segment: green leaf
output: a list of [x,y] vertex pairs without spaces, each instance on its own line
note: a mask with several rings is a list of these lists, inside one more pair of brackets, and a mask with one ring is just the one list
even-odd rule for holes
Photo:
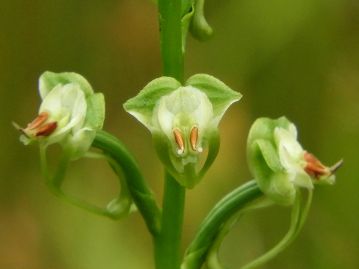
[[78,84],[83,92],[84,92],[86,97],[87,96],[93,94],[93,90],[91,86],[87,80],[82,76],[76,73],[70,72],[56,73],[48,71],[46,71],[40,76],[39,81],[39,89],[40,95],[42,99],[56,86],[60,85],[64,85],[72,83]]
[[196,74],[191,77],[186,81],[186,85],[190,85],[194,87],[199,89],[205,93],[211,102],[213,107],[213,111],[215,119],[215,124],[218,124],[223,115],[230,105],[235,102],[241,99],[242,95],[238,92],[234,91],[229,87],[221,81],[214,77],[206,74]]
[[123,106],[126,111],[132,115],[149,129],[152,131],[153,130],[152,119],[153,112],[157,103],[162,96],[166,95],[182,86],[176,79],[169,77],[161,77],[151,81],[140,91],[138,95],[128,100]]

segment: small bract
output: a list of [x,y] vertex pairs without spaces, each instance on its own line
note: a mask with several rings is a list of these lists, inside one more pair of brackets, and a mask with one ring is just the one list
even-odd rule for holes
[[[239,93],[234,91],[217,79],[211,76],[203,74],[197,74],[188,79],[184,86],[172,77],[162,77],[152,81],[135,97],[127,101],[124,105],[125,110],[131,114],[150,130],[153,136],[157,152],[161,160],[169,171],[178,181],[182,185],[190,188],[197,184],[199,180],[207,170],[214,160],[218,152],[219,143],[218,132],[218,125],[224,113],[233,102],[237,101],[242,97]],[[203,167],[198,167],[199,159],[204,153],[204,149],[209,149]]]
[[39,83],[39,91],[42,102],[40,106],[38,116],[24,128],[16,126],[22,133],[20,140],[26,145],[32,142],[37,141],[44,147],[57,143],[61,144],[71,159],[76,159],[82,156],[90,147],[97,131],[102,128],[105,115],[105,107],[103,93],[95,93],[87,80],[80,75],[75,73],[61,73],[45,72],[40,76]]
[[280,204],[289,205],[293,203],[296,194],[297,188],[301,187],[309,189],[313,189],[313,184],[319,183],[332,184],[335,182],[335,170],[341,165],[341,161],[332,167],[325,166],[313,155],[304,150],[297,140],[297,130],[294,124],[284,117],[276,119],[260,118],[255,121],[250,130],[247,143],[247,151],[249,167],[257,182],[262,191],[268,195],[271,199]]

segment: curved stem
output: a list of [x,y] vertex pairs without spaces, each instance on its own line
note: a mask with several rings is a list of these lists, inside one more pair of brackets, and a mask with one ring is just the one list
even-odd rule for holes
[[312,190],[309,190],[306,202],[304,206],[301,205],[301,199],[300,191],[298,190],[296,199],[292,209],[292,214],[290,227],[288,231],[281,241],[280,241],[271,249],[264,254],[248,264],[240,268],[245,269],[249,269],[256,268],[266,263],[275,257],[292,243],[299,233],[303,226],[309,211],[312,200]]
[[155,252],[156,268],[161,269],[175,269],[179,268],[181,256],[180,251],[180,246],[181,240],[184,209],[185,194],[185,190],[166,170],[165,179],[165,183],[163,203],[163,209],[161,231],[159,235],[155,240]]
[[160,211],[157,205],[152,192],[144,180],[136,162],[132,156],[118,139],[103,130],[96,133],[96,137],[92,145],[94,147],[102,150],[106,154],[116,161],[120,166],[125,177],[128,188],[133,200],[144,219],[148,228],[152,235],[157,235],[160,230]]
[[207,254],[221,227],[225,223],[238,211],[250,203],[259,198],[263,195],[255,181],[251,181],[236,189],[227,195],[220,201],[214,207],[201,224],[199,230],[186,252],[185,258],[181,268],[184,269],[200,269],[205,260]]
[[263,200],[256,199],[254,203],[244,207],[232,216],[223,224],[214,241],[211,247],[206,256],[206,262],[208,269],[224,269],[223,265],[219,262],[219,250],[222,244],[224,239],[233,227],[239,220],[244,215],[251,212],[266,208],[270,206],[274,205],[274,202],[263,196]]
[[69,161],[69,159],[65,154],[61,159],[58,166],[56,171],[53,177],[49,174],[46,155],[46,147],[40,145],[40,159],[41,169],[46,181],[46,184],[52,193],[56,196],[73,205],[88,211],[95,214],[108,217],[113,218],[113,214],[104,208],[98,207],[94,205],[88,203],[73,196],[64,193],[60,188],[65,176],[67,168]]

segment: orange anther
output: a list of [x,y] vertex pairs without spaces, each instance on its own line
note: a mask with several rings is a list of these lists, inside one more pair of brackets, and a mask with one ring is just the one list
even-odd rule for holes
[[319,177],[324,175],[328,175],[330,172],[327,167],[322,164],[313,154],[306,152],[305,151],[304,158],[307,163],[305,167],[305,171],[310,175],[316,178],[320,178]]
[[197,151],[197,147],[198,135],[198,129],[196,126],[192,128],[190,135],[190,141],[191,147],[193,151]]
[[41,112],[32,122],[28,124],[26,129],[33,130],[40,127],[48,118],[49,114],[46,112]]
[[178,153],[181,154],[184,152],[184,140],[182,134],[179,129],[175,129],[173,130],[175,141],[178,147]]
[[45,124],[41,126],[37,129],[36,136],[48,136],[54,132],[57,127],[57,122],[51,122],[46,124]]

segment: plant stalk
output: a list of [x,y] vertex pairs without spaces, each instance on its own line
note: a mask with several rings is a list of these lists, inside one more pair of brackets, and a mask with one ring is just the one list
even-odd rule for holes
[[181,82],[183,82],[184,64],[184,57],[182,49],[182,39],[181,16],[181,0],[158,0],[159,16],[160,38],[161,53],[163,65],[163,75],[172,77],[176,79]]
[[185,189],[166,171],[165,178],[165,182],[163,204],[162,222],[160,235],[155,238],[155,253],[156,269],[175,269],[179,268],[181,261],[181,253],[180,248],[181,244],[182,228],[184,210],[185,194]]
[[[163,203],[163,211],[161,221],[161,227],[160,234],[154,238],[155,242],[155,261],[157,269],[180,269],[181,251],[180,251],[182,231],[184,205],[185,203],[185,189],[166,171],[165,177]],[[182,83],[184,70],[184,57],[182,49],[181,6],[182,0],[158,0],[159,18],[161,54],[163,65],[163,75],[173,77]]]

